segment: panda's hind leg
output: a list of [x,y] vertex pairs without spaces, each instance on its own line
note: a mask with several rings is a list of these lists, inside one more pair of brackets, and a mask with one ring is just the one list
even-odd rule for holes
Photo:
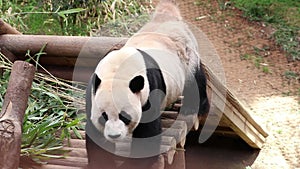
[[193,78],[188,78],[185,82],[183,94],[184,98],[183,100],[183,104],[180,110],[180,114],[185,115],[199,114],[197,115],[199,116],[208,113],[210,106],[207,95],[206,86],[206,82],[207,82],[205,74],[203,69],[200,65],[196,70],[191,77]]
[[198,113],[198,115],[203,115],[209,112],[210,108],[210,105],[207,93],[207,80],[204,69],[203,68],[200,64],[199,67],[196,72],[195,77],[196,80],[198,85],[198,89],[200,97],[200,101],[199,105],[200,105]]

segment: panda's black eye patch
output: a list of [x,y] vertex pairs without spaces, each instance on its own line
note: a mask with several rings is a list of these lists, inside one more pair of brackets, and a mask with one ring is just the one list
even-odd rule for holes
[[136,93],[140,91],[144,88],[144,80],[143,76],[137,76],[133,78],[130,82],[129,86],[130,90],[134,93]]
[[123,111],[121,111],[119,115],[119,119],[124,122],[125,125],[129,125],[132,119],[130,115]]
[[104,126],[107,120],[108,120],[108,116],[107,116],[106,112],[103,112],[101,116],[99,117],[98,122],[102,125]]

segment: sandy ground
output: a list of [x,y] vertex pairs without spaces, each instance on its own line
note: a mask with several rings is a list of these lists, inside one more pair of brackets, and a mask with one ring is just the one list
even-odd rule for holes
[[[300,62],[288,62],[286,55],[274,42],[271,37],[274,29],[262,23],[250,22],[242,17],[242,12],[229,6],[226,10],[220,10],[217,1],[199,1],[198,5],[195,5],[194,0],[187,0],[179,3],[180,8],[185,19],[203,31],[214,46],[220,58],[222,66],[225,70],[226,84],[241,101],[252,110],[251,114],[259,124],[266,128],[269,134],[265,144],[257,157],[251,167],[257,169],[264,169],[268,168],[281,169],[291,169],[300,168],[300,100],[297,94],[300,85],[298,79],[289,79],[284,75],[286,71],[300,72]],[[247,54],[254,54],[254,48],[263,49],[259,53],[263,59],[259,65],[266,65],[269,73],[265,73],[262,69],[255,66],[253,59],[240,59]]]

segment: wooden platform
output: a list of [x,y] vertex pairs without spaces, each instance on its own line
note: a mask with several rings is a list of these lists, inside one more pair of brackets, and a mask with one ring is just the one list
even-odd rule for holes
[[[123,38],[115,38],[101,37],[97,38],[83,37],[39,36],[27,35],[0,35],[0,50],[12,60],[25,60],[24,56],[29,49],[32,54],[37,53],[43,45],[46,45],[45,51],[48,55],[43,55],[40,59],[40,63],[48,69],[52,73],[57,76],[68,79],[73,79],[74,67],[76,64],[76,71],[80,70],[80,77],[75,80],[87,81],[96,65],[103,56],[103,55],[116,46],[124,44],[127,40]],[[206,129],[217,128],[212,132],[231,137],[240,137],[251,147],[257,149],[261,148],[268,134],[251,116],[251,111],[246,108],[215,76],[208,67],[204,66],[208,77],[208,85],[209,95],[214,97],[212,104],[212,110],[206,118],[199,119],[196,124],[198,123],[200,127],[199,131],[203,134],[208,133],[207,136],[212,131]],[[72,149],[70,156],[65,159],[49,161],[49,165],[42,166],[44,168],[62,168],[63,163],[63,168],[82,167],[87,163],[86,155],[83,144],[85,140],[73,141],[78,143],[66,148]],[[182,152],[180,151],[173,154],[177,154],[183,158]],[[171,112],[165,114],[171,115],[177,113]],[[83,45],[85,50],[82,51]],[[76,165],[79,160],[80,164]],[[85,52],[83,57],[82,52]],[[217,121],[217,126],[214,126]],[[190,124],[187,124],[188,128]],[[176,115],[173,119],[177,117]]]

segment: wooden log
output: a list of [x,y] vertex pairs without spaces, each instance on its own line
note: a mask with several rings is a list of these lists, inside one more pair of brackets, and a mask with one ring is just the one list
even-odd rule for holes
[[43,165],[38,168],[41,169],[85,169],[85,167],[74,167],[70,166],[60,165],[46,164],[47,165]]
[[75,157],[87,158],[87,153],[85,148],[80,148],[68,147],[64,147],[63,150],[70,151],[66,154],[68,155],[66,156]]
[[11,169],[18,168],[19,162],[21,141],[23,116],[27,107],[27,103],[35,71],[35,67],[27,62],[17,61],[13,65],[5,97],[4,96],[4,101],[0,115],[0,168],[3,169]]
[[77,139],[71,139],[70,140],[66,140],[64,141],[64,145],[65,147],[80,148],[84,148],[85,150],[86,146],[85,140]]
[[7,34],[16,34],[20,35],[21,33],[14,28],[12,26],[5,22],[1,19],[0,20],[0,35]]
[[77,157],[65,157],[67,158],[55,159],[51,159],[47,160],[47,163],[57,165],[67,166],[74,167],[86,167],[88,163],[88,159],[87,158]]
[[[75,69],[73,68],[75,67],[69,67],[51,66],[44,66],[44,68],[54,76],[68,80],[79,81],[84,82],[88,82],[94,70],[94,68],[83,67],[79,67]],[[38,71],[42,73],[46,73],[44,70],[39,68]]]
[[[45,46],[44,52],[47,53],[40,58],[40,62],[44,57],[50,57],[54,58],[47,61],[49,65],[54,65],[61,64],[65,61],[62,59],[60,60],[61,57],[66,58],[78,58],[78,56],[85,58],[91,58],[95,59],[95,62],[102,59],[105,55],[109,51],[116,48],[116,47],[124,45],[127,40],[126,38],[102,37],[91,37],[69,36],[57,36],[35,35],[2,35],[0,38],[0,48],[5,48],[10,51],[21,59],[25,59],[24,57],[27,51],[30,50],[32,56],[37,53]],[[74,62],[69,59],[63,65],[74,66]]]

